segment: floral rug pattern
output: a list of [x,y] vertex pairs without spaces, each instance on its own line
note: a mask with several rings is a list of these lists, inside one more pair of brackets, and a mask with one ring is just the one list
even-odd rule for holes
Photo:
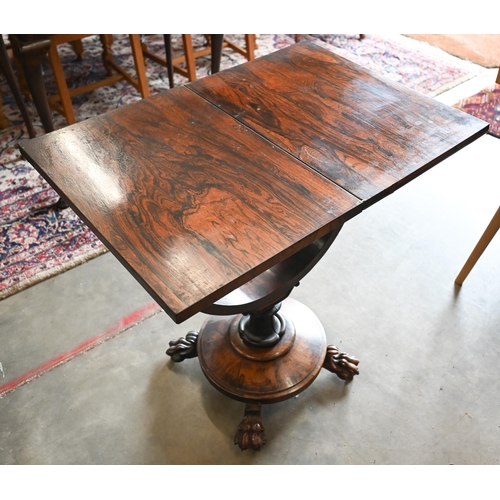
[[465,99],[464,99],[453,106],[465,112],[489,123],[490,127],[488,133],[500,139],[500,85],[494,83],[493,85],[484,89],[478,93]]
[[[106,251],[104,246],[71,209],[59,210],[53,207],[59,196],[19,154],[17,147],[18,140],[28,137],[19,112],[2,74],[0,81],[4,113],[12,125],[0,132],[0,299],[75,266]],[[374,35],[368,35],[361,41],[357,35],[305,35],[309,39],[364,67],[430,96],[434,96],[473,76],[468,69],[459,65],[455,66],[393,41]],[[70,45],[58,46],[69,88],[100,79],[105,75],[101,57],[100,38],[93,36],[85,39],[83,59],[78,62]],[[78,122],[140,99],[138,91],[124,81],[72,98]],[[294,35],[258,35],[257,57],[294,44]],[[169,89],[166,68],[146,59],[149,85],[152,95]],[[133,74],[133,61],[127,35],[115,35],[113,51],[118,62]],[[224,49],[221,64],[221,70],[246,62],[244,57],[230,49]],[[163,35],[144,35],[144,41],[150,51],[164,57]],[[210,56],[196,59],[198,79],[210,74]],[[48,95],[56,91],[50,66],[47,62],[44,66],[45,82]],[[28,108],[38,136],[44,133],[34,107],[28,102]],[[182,51],[181,35],[173,35],[174,55]],[[193,35],[194,50],[206,44],[204,35]],[[56,130],[67,124],[62,116],[54,113],[53,118]],[[175,73],[175,86],[187,83],[187,79]],[[228,35],[238,44],[243,45],[243,35]]]

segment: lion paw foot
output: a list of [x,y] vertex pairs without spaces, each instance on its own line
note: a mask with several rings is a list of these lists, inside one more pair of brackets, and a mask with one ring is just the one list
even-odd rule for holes
[[327,347],[327,351],[323,367],[324,368],[334,373],[343,380],[349,381],[353,379],[354,375],[358,375],[359,371],[358,367],[359,361],[357,358],[350,356],[346,353],[340,352],[337,347],[331,345]]
[[266,437],[261,415],[261,404],[246,404],[244,417],[239,426],[233,442],[238,445],[242,451],[250,448],[258,451],[266,442]]
[[182,337],[177,340],[173,340],[169,342],[169,346],[170,346],[166,352],[166,354],[170,356],[174,362],[180,362],[184,360],[184,359],[197,357],[197,342],[199,333],[195,331],[191,331],[185,336],[187,337]]

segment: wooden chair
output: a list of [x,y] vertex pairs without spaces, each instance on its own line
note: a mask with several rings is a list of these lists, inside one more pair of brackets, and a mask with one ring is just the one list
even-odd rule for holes
[[[35,137],[36,134],[29,115],[26,105],[24,101],[17,81],[14,74],[7,51],[4,40],[2,35],[0,35],[0,69],[4,74],[10,89],[19,108],[30,137],[31,138]],[[1,95],[0,98],[0,129],[7,128],[10,124],[9,122],[3,113]]]
[[[150,52],[145,41],[143,41],[142,48],[144,56],[166,67],[169,72],[169,82],[171,89],[173,86],[173,72],[177,73],[185,77],[190,81],[197,80],[195,59],[212,53],[211,37],[215,35],[205,35],[209,41],[208,45],[201,49],[194,50],[192,40],[192,34],[183,34],[182,37],[183,42],[184,54],[173,58],[171,46],[171,35],[164,35],[166,51],[166,60]],[[222,42],[222,48],[228,47],[244,56],[249,61],[254,59],[256,46],[256,34],[245,34],[245,46],[241,47],[230,41],[224,38]],[[220,51],[217,52],[218,61],[214,61],[212,67],[220,68]],[[172,80],[170,80],[170,71],[172,71]],[[179,65],[185,63],[185,68]]]
[[103,48],[103,62],[107,71],[107,78],[84,86],[71,89],[68,88],[61,63],[57,47],[63,43],[72,43],[77,53],[81,51],[81,39],[92,35],[75,35],[59,34],[50,36],[51,43],[48,52],[59,94],[47,97],[50,107],[64,116],[68,124],[76,123],[76,119],[70,97],[102,87],[111,85],[121,80],[125,80],[137,89],[143,98],[148,97],[150,93],[148,86],[144,60],[139,35],[130,34],[129,38],[136,69],[137,79],[133,77],[115,61],[111,48],[113,40],[113,35],[99,35]]
[[477,244],[454,282],[458,285],[461,285],[472,269],[497,232],[500,228],[500,206]]
[[243,47],[237,45],[227,39],[224,38],[223,47],[229,47],[234,51],[243,55],[249,62],[255,58],[255,51],[257,47],[256,36],[255,34],[245,34],[245,46]]

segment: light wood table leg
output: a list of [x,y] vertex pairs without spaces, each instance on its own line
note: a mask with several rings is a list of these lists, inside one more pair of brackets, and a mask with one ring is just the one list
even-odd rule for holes
[[494,236],[500,228],[500,206],[488,226],[460,272],[455,281],[456,284],[461,285],[468,275],[476,263],[477,261],[489,244]]

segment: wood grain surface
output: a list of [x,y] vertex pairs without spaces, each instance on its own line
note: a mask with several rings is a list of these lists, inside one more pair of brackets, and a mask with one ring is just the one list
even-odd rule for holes
[[178,88],[21,144],[23,154],[57,190],[175,321],[179,322],[204,309],[226,294],[340,225],[352,215],[360,201],[185,88]]
[[255,311],[262,311],[285,299],[300,281],[321,259],[338,235],[342,226],[336,229],[297,252],[286,259],[273,266],[238,288],[225,296],[203,311],[204,313],[216,315],[224,315],[241,313],[245,314]]
[[289,297],[283,302],[282,311],[287,321],[287,330],[281,342],[272,348],[252,348],[239,341],[238,326],[241,316],[210,316],[203,325],[198,340],[198,354],[201,368],[209,381],[221,392],[234,399],[245,402],[274,403],[286,400],[305,390],[315,379],[321,370],[327,350],[325,331],[318,318],[307,306]]
[[358,66],[308,42],[301,43],[183,87],[172,90],[20,144],[21,152],[59,193],[174,320],[178,323],[205,309],[230,292],[334,230],[367,207],[486,132],[487,123],[369,73]]
[[469,115],[374,74],[307,40],[285,49],[190,84],[190,88],[226,112],[338,184],[365,202],[365,206],[381,199],[486,132],[489,124]]

